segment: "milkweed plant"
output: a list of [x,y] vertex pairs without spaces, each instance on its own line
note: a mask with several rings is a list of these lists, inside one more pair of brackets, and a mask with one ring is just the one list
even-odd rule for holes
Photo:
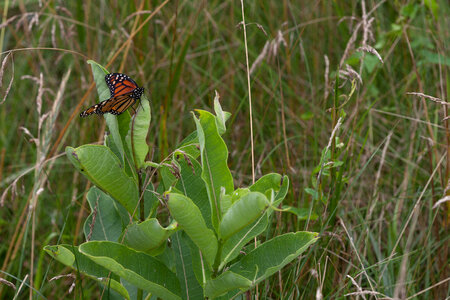
[[[227,164],[228,150],[222,136],[226,131],[226,122],[231,114],[222,110],[217,92],[214,102],[214,114],[204,110],[197,110],[191,114],[197,129],[179,144],[169,157],[158,163],[146,161],[149,148],[146,141],[151,120],[151,112],[148,99],[144,94],[133,118],[128,111],[118,116],[104,114],[109,131],[103,145],[83,145],[77,148],[67,147],[66,154],[71,163],[94,185],[86,195],[91,211],[84,224],[85,242],[78,246],[63,244],[45,246],[45,251],[56,260],[81,274],[99,282],[105,294],[119,298],[132,299],[155,296],[164,299],[228,299],[241,295],[285,266],[296,258],[317,240],[317,232],[293,232],[280,235],[261,243],[258,237],[268,230],[274,213],[288,193],[289,178],[276,173],[265,174],[249,187],[234,187],[232,175]],[[107,70],[94,62],[90,61],[100,100],[108,97],[109,90],[104,80]]]

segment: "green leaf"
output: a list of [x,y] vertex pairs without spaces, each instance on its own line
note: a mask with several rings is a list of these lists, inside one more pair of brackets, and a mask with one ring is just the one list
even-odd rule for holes
[[283,205],[282,209],[294,214],[297,216],[298,220],[308,220],[308,218],[311,220],[316,220],[318,219],[318,215],[312,211],[310,216],[310,209],[306,208],[298,208],[286,205]]
[[276,193],[273,205],[276,206],[284,199],[288,191],[289,185],[289,179],[286,175],[282,176],[276,173],[271,173],[265,175],[259,179],[253,185],[249,187],[250,191],[256,191],[262,193],[266,195],[268,190],[273,189]]
[[273,206],[277,206],[283,201],[286,196],[289,189],[289,186],[290,182],[288,176],[284,175],[281,181],[281,186],[276,195],[273,203],[272,204]]
[[163,228],[160,224],[157,219],[152,218],[138,224],[134,223],[128,226],[125,235],[124,240],[124,244],[133,249],[139,251],[146,252],[151,255],[159,254],[157,250],[160,250],[161,246],[164,245],[168,237],[176,231],[176,224],[170,224],[167,228]]
[[[144,185],[144,192],[143,190],[144,196],[144,215],[148,218],[149,218],[156,215],[156,211],[159,204],[159,200],[157,196],[160,193],[156,192],[152,183],[148,183],[145,187]],[[164,185],[159,185],[158,187],[160,190],[163,186]],[[137,212],[137,215],[140,211],[139,207],[139,212]]]
[[127,211],[132,214],[138,202],[138,190],[136,182],[125,173],[118,158],[114,155],[110,149],[104,146],[96,145],[84,145],[77,148],[66,147],[66,153],[69,159],[78,170],[98,187],[107,193],[124,206]]
[[180,289],[176,275],[167,268],[163,263],[149,255],[129,248],[122,244],[104,241],[95,241],[82,244],[79,248],[81,252],[93,261],[114,273],[137,287],[149,292],[160,298],[167,299],[181,299]]
[[193,203],[191,199],[183,195],[175,193],[170,193],[169,195],[168,206],[172,216],[202,252],[209,265],[212,266],[216,255],[218,246],[217,239],[212,230],[207,227],[201,213],[199,208]]
[[96,187],[94,186],[89,191],[87,195],[87,200],[91,209],[91,213],[86,220],[84,224],[84,232],[86,239],[90,236],[90,241],[95,240],[100,240],[117,241],[122,234],[123,230],[128,223],[129,219],[127,211],[112,198]]
[[160,173],[162,183],[164,186],[164,191],[167,191],[176,184],[177,177],[176,179],[175,175],[171,172],[174,172],[174,170],[173,166],[164,164],[161,164],[160,167],[159,171]]
[[103,285],[107,288],[109,287],[125,298],[130,300],[130,297],[127,291],[119,282],[119,278],[113,275],[109,281],[108,279],[109,275],[109,271],[86,257],[86,256],[79,252],[78,248],[70,245],[55,245],[53,246],[45,246],[44,249],[48,254],[61,263],[90,277]]
[[[174,256],[174,259],[177,275],[181,289],[183,299],[204,299],[203,290],[199,282],[202,282],[202,276],[195,273],[199,262],[201,261],[198,249],[183,231],[179,231],[171,237]],[[194,259],[198,263],[194,266]],[[192,252],[191,244],[195,250]]]
[[220,203],[221,213],[222,215],[226,213],[231,206],[232,204],[232,196],[230,195],[226,195],[225,193],[225,189],[222,189],[221,192],[220,199]]
[[174,160],[171,161],[180,169],[180,177],[174,186],[186,196],[191,199],[200,210],[208,228],[212,228],[211,217],[211,210],[207,191],[205,183],[202,178],[202,167],[200,163],[191,156],[187,154],[181,155],[176,150]]
[[257,192],[249,192],[243,196],[231,206],[228,210],[224,215],[219,227],[220,237],[224,240],[228,239],[232,235],[240,230],[257,219],[262,213],[269,205],[269,202],[264,194]]
[[221,262],[219,269],[220,270],[229,262],[236,258],[240,253],[241,249],[251,240],[265,231],[268,225],[268,212],[267,212],[251,224],[248,225],[244,228],[235,234],[230,237],[224,244],[222,251]]
[[245,195],[249,193],[250,193],[251,190],[248,188],[237,188],[236,190],[232,192],[230,196],[231,196],[231,202],[232,204],[239,200],[240,199]]
[[306,193],[311,195],[313,198],[313,200],[318,200],[319,198],[319,194],[317,190],[310,188],[306,188],[304,189]]
[[133,132],[133,139],[136,162],[137,167],[140,168],[143,166],[145,159],[148,153],[149,148],[146,140],[151,120],[151,111],[148,99],[145,95],[142,95],[140,102],[141,107],[139,108],[129,124],[129,131],[126,137],[127,145],[132,154],[131,136]]
[[234,273],[230,271],[227,271],[222,274],[216,278],[207,281],[205,287],[205,294],[207,297],[214,298],[222,295],[229,291],[236,289],[246,290],[251,287],[252,281],[238,274]]
[[266,190],[272,189],[276,192],[278,192],[282,184],[282,177],[280,174],[276,173],[271,173],[263,176],[256,181],[253,185],[249,187],[250,191],[256,191],[265,194]]
[[218,129],[219,134],[222,135],[226,132],[226,126],[225,124],[231,115],[229,112],[225,112],[223,111],[219,101],[220,96],[219,95],[217,91],[215,91],[214,106],[214,110],[216,114],[216,125]]
[[303,252],[312,244],[317,241],[317,233],[311,232],[298,232],[294,233],[289,233],[278,236],[264,243],[253,250],[232,266],[231,265],[230,271],[241,275],[250,280],[255,284],[267,278],[271,275],[278,271],[301,254]]
[[177,146],[177,150],[183,151],[184,153],[188,154],[193,157],[196,158],[200,156],[200,152],[198,148],[199,143],[197,133],[197,131],[195,131],[190,134]]
[[232,176],[227,164],[228,151],[225,143],[219,134],[216,124],[216,119],[211,113],[200,110],[196,110],[199,114],[199,119],[193,114],[196,125],[201,152],[202,170],[202,177],[206,184],[211,208],[212,222],[213,226],[217,230],[219,225],[220,215],[220,199],[221,187],[224,187],[227,195],[234,190]]

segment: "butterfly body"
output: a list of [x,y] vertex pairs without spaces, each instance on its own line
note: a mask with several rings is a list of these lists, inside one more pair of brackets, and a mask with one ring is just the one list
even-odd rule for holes
[[110,91],[111,97],[110,98],[92,106],[80,114],[81,117],[85,117],[93,114],[97,114],[101,115],[105,113],[110,113],[115,115],[119,115],[125,111],[139,100],[144,92],[144,88],[138,86],[136,82],[127,75],[119,73],[113,73],[105,75],[105,80]]

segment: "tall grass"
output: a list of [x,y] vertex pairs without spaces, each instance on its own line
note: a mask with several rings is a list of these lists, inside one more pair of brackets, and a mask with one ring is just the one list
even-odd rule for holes
[[[189,112],[196,108],[211,109],[214,90],[220,91],[222,108],[233,113],[225,139],[230,150],[230,169],[236,170],[237,186],[252,183],[252,142],[254,146],[256,178],[271,171],[288,174],[292,184],[286,204],[303,210],[298,214],[279,212],[267,237],[294,230],[321,231],[321,239],[307,254],[252,292],[253,297],[279,299],[363,298],[444,299],[449,296],[448,226],[449,222],[448,201],[432,207],[437,201],[449,195],[450,136],[447,104],[449,89],[449,49],[450,7],[446,1],[244,1],[247,44],[244,40],[241,1],[105,1],[3,1],[0,32],[2,54],[0,108],[0,189],[2,194],[0,212],[0,299],[46,296],[49,300],[70,297],[99,298],[100,289],[88,278],[75,282],[72,276],[54,277],[71,272],[42,254],[42,247],[49,243],[79,244],[83,241],[81,225],[87,215],[85,194],[89,186],[61,154],[66,145],[102,142],[105,130],[103,118],[77,118],[81,109],[98,101],[86,59],[93,59],[115,72],[126,72],[149,92],[154,115],[148,140],[155,160],[166,156],[193,128]],[[249,112],[253,119],[253,141],[250,137]],[[251,92],[251,112],[248,100]],[[246,50],[249,58],[247,71]]]

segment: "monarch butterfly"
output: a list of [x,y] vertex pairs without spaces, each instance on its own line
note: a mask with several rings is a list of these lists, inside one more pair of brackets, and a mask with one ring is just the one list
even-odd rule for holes
[[112,97],[90,107],[86,110],[80,113],[80,117],[86,117],[92,114],[99,114],[110,113],[116,115],[118,115],[124,112],[138,100],[140,99],[144,91],[144,88],[138,86],[136,82],[127,75],[119,73],[106,74],[105,79],[106,83],[110,91],[111,96]]

